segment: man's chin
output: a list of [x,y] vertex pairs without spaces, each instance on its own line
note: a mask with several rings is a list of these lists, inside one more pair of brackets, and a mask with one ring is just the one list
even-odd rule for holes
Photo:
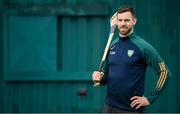
[[129,34],[131,31],[132,30],[128,30],[126,31],[120,31],[120,34],[125,36]]
[[130,32],[120,32],[121,35],[126,35]]

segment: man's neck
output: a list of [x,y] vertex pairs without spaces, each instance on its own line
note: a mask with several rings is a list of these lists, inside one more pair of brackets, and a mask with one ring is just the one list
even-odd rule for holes
[[132,34],[133,32],[133,27],[130,32],[128,34],[124,35],[123,35],[119,33],[119,36],[122,38],[124,38]]

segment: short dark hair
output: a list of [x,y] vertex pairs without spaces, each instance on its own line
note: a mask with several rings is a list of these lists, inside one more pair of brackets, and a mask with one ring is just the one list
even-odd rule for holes
[[132,13],[131,14],[135,17],[136,17],[135,14],[136,16],[135,9],[134,8],[128,5],[124,6],[126,5],[119,7],[117,11],[117,14],[123,13],[128,11]]

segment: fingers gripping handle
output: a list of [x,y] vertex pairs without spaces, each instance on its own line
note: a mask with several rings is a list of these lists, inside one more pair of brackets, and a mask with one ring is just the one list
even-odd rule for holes
[[[104,65],[104,61],[100,61],[102,62],[100,63],[98,71],[101,72],[102,72],[102,69]],[[100,85],[100,82],[98,81],[94,81],[94,87],[96,87]]]

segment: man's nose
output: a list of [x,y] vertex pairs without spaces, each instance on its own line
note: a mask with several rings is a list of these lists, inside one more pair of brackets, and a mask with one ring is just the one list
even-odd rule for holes
[[125,25],[125,21],[122,21],[122,25]]

